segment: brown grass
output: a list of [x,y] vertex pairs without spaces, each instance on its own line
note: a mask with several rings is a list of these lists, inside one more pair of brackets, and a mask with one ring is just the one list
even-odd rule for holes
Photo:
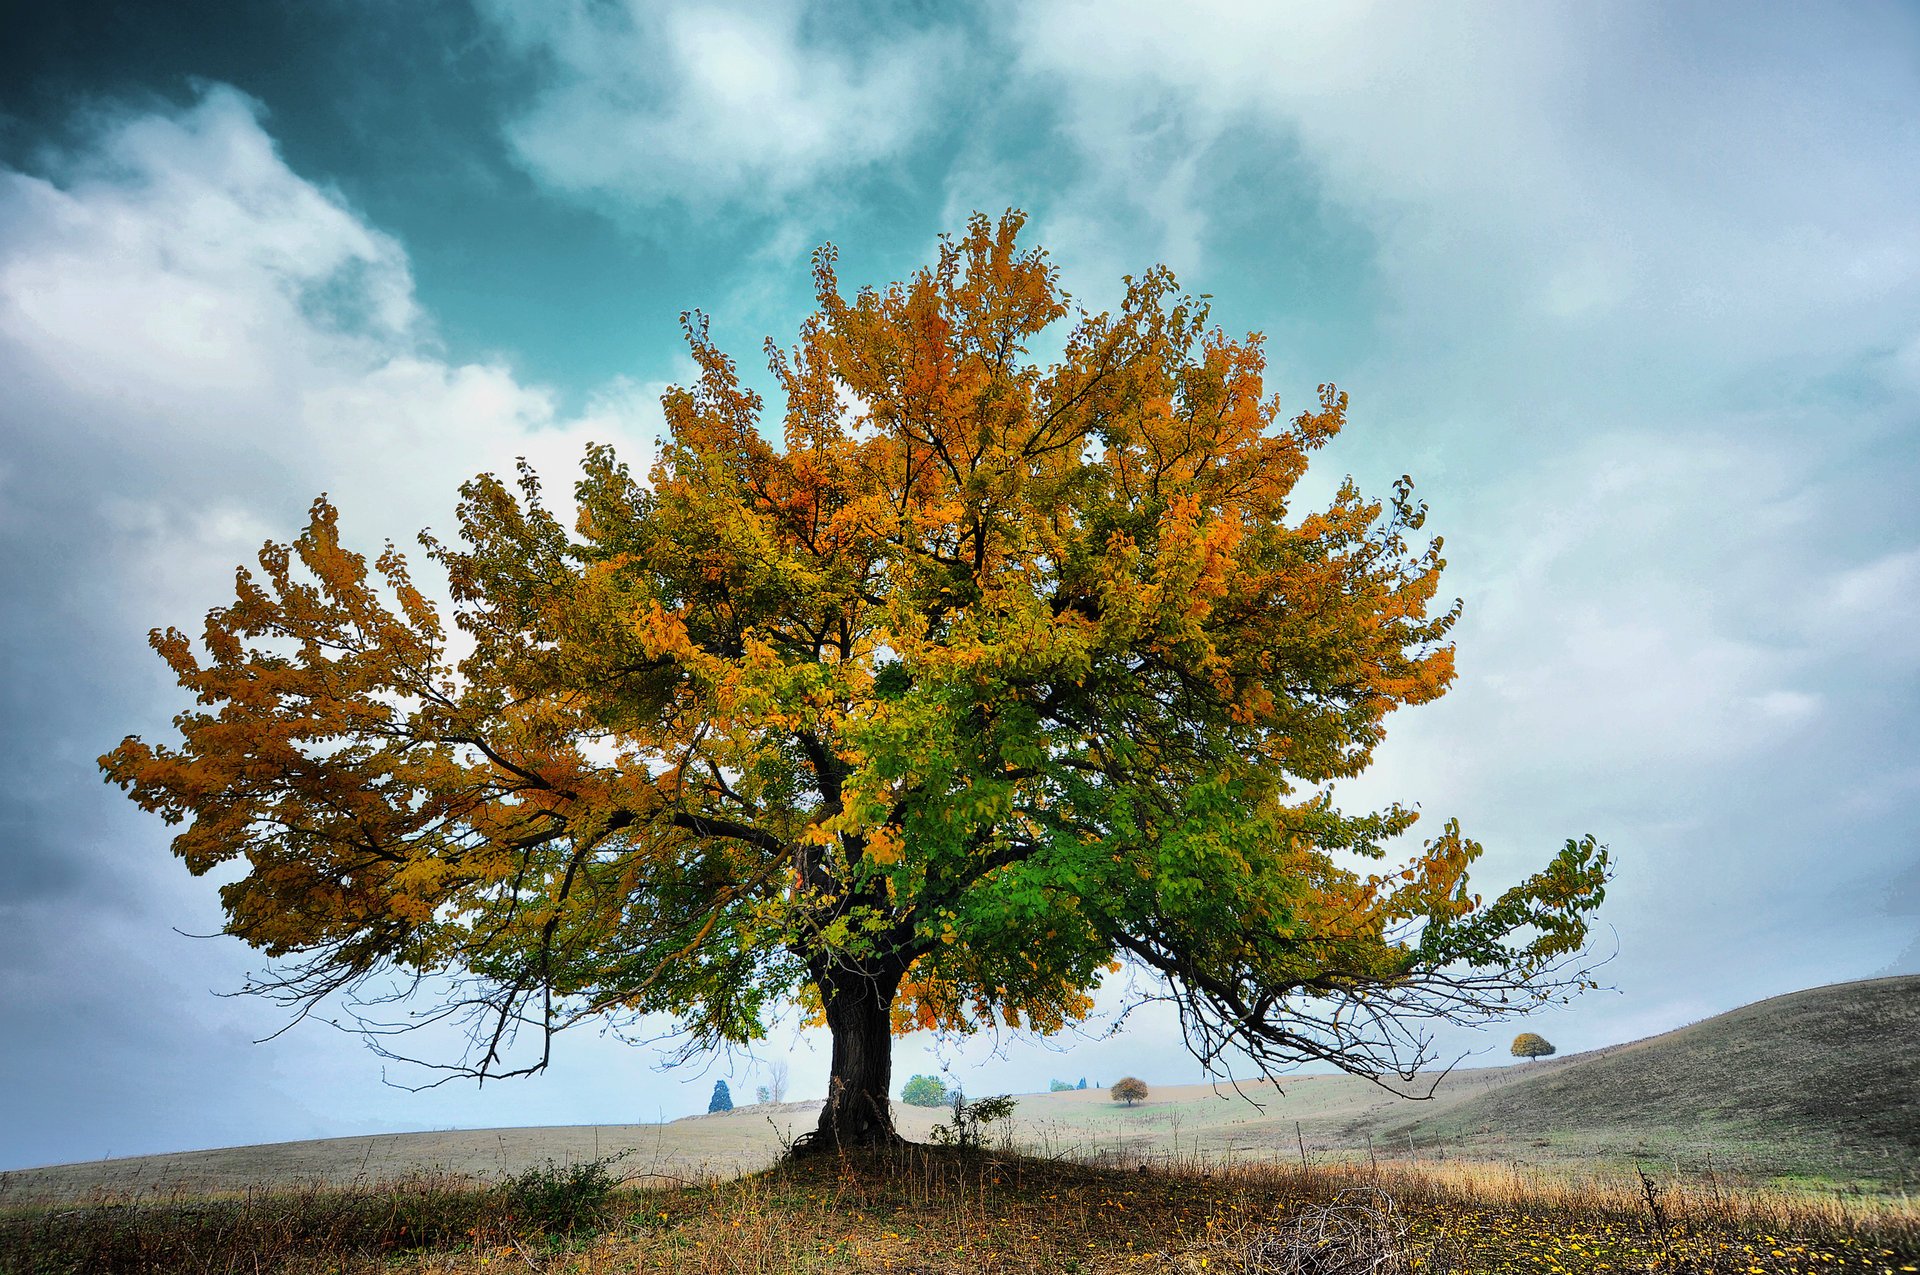
[[78,1206],[16,1208],[0,1216],[0,1270],[42,1273],[96,1271],[302,1272],[379,1270],[458,1275],[516,1272],[697,1272],[709,1275],[845,1271],[955,1275],[985,1272],[1338,1272],[1703,1271],[1920,1270],[1920,1208],[1899,1200],[1864,1201],[1731,1188],[1714,1180],[1642,1181],[1512,1170],[1483,1165],[1259,1165],[1225,1169],[1191,1161],[1143,1171],[1020,1156],[912,1147],[888,1156],[792,1163],[746,1177],[618,1192],[574,1226],[539,1220],[501,1189],[458,1179],[416,1179],[379,1188],[253,1193],[201,1200],[103,1199]]

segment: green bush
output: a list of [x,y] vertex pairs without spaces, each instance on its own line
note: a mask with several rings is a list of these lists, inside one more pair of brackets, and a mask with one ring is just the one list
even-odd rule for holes
[[621,1181],[610,1171],[619,1156],[560,1165],[549,1159],[543,1166],[533,1167],[503,1182],[499,1188],[506,1210],[518,1229],[533,1229],[549,1235],[564,1235],[582,1226],[596,1225],[605,1219],[612,1192]]
[[938,1077],[927,1075],[915,1075],[906,1082],[901,1091],[902,1102],[919,1107],[938,1107],[948,1104],[948,1092],[944,1083]]
[[950,1096],[949,1103],[952,1113],[950,1123],[935,1126],[931,1133],[936,1142],[965,1149],[978,1149],[983,1143],[983,1125],[1010,1117],[1015,1109],[1015,1100],[1009,1095],[994,1096],[968,1102],[961,1090],[954,1090]]

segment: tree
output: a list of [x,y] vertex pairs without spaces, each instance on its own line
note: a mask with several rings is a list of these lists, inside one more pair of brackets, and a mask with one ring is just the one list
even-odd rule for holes
[[535,473],[463,485],[455,539],[421,538],[448,580],[464,656],[391,544],[371,562],[343,545],[334,507],[322,496],[298,539],[269,544],[204,626],[204,654],[177,628],[151,638],[196,704],[176,718],[178,746],[127,738],[101,765],[142,807],[184,827],[173,847],[195,873],[222,869],[226,928],[276,961],[251,987],[304,1012],[337,993],[385,1051],[396,1045],[372,1005],[412,989],[469,1030],[470,1050],[442,1075],[520,1075],[546,1066],[554,1032],[595,1019],[675,1014],[691,1052],[753,1041],[791,1003],[831,1031],[830,1094],[807,1147],[890,1141],[891,1034],[1000,1024],[1047,1034],[1086,1014],[1101,978],[1131,962],[1177,1007],[1188,1045],[1207,1067],[1319,1060],[1376,1080],[1431,1061],[1430,1018],[1482,1022],[1569,992],[1608,860],[1593,838],[1570,842],[1540,871],[1486,903],[1466,881],[1480,847],[1449,822],[1399,869],[1364,872],[1417,817],[1405,807],[1344,814],[1330,788],[1367,767],[1391,710],[1436,699],[1451,682],[1457,604],[1436,607],[1441,542],[1415,543],[1426,513],[1404,478],[1380,501],[1343,482],[1324,508],[1305,509],[1293,492],[1312,455],[1344,426],[1347,398],[1332,387],[1290,420],[1264,388],[1261,338],[1229,339],[1161,267],[1129,280],[1118,312],[1079,315],[1050,367],[1025,356],[1070,310],[1049,260],[1017,244],[1020,215],[995,222],[980,216],[909,281],[843,296],[831,247],[813,259],[818,306],[790,351],[766,347],[785,439],[768,442],[766,405],[694,314],[683,323],[699,378],[663,396],[668,434],[644,483],[604,445],[586,456],[571,530],[545,505]]
[[1556,1051],[1555,1047],[1543,1037],[1535,1033],[1527,1032],[1515,1036],[1509,1052],[1516,1057],[1524,1057],[1530,1060],[1553,1055]]
[[1086,1090],[1088,1086],[1087,1078],[1083,1077],[1079,1079],[1077,1086],[1074,1087],[1079,1090]]
[[1124,1077],[1112,1086],[1110,1092],[1113,1102],[1123,1102],[1130,1107],[1146,1099],[1149,1091],[1146,1083],[1136,1077]]
[[949,1095],[945,1085],[938,1077],[927,1075],[915,1075],[906,1082],[901,1091],[901,1100],[909,1105],[921,1107],[939,1107],[947,1104]]
[[724,1080],[717,1080],[711,1097],[708,1110],[709,1114],[734,1110],[728,1083]]

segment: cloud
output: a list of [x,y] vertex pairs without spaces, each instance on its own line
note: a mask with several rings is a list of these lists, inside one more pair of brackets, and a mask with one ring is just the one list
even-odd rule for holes
[[1004,7],[1020,76],[1061,102],[1060,132],[1089,163],[1062,216],[1108,221],[1147,208],[1174,265],[1195,268],[1221,215],[1210,183],[1254,135],[1286,147],[1281,181],[1307,182],[1371,233],[1378,281],[1397,304],[1397,328],[1418,342],[1445,341],[1447,356],[1486,336],[1589,341],[1600,324],[1621,382],[1646,387],[1649,375],[1716,377],[1791,363],[1804,375],[1855,357],[1864,344],[1887,354],[1909,348],[1920,287],[1920,232],[1907,212],[1920,197],[1920,165],[1908,121],[1920,95],[1910,64],[1911,18],[1882,10],[1833,23],[1786,8],[1757,23],[1732,10],[1302,7],[1213,1],[1183,6],[1058,0]]
[[[1911,528],[1898,516],[1916,492],[1914,314],[1920,312],[1920,157],[1909,122],[1920,105],[1912,17],[1882,10],[1828,23],[1785,8],[1756,23],[1731,10],[1306,7],[1206,2],[1181,7],[1044,0],[1000,7],[1020,93],[1049,100],[1064,182],[1047,192],[1038,238],[1085,244],[1102,264],[1145,250],[1177,267],[1190,287],[1232,295],[1219,318],[1269,330],[1354,332],[1314,374],[1355,391],[1352,425],[1319,466],[1378,490],[1404,469],[1418,477],[1453,565],[1442,588],[1466,595],[1458,684],[1443,703],[1393,720],[1380,764],[1346,800],[1414,799],[1486,836],[1488,884],[1517,876],[1564,836],[1593,829],[1623,856],[1610,918],[1625,922],[1624,986],[1659,997],[1668,972],[1767,934],[1767,958],[1730,971],[1716,995],[1758,994],[1878,967],[1891,930],[1854,917],[1863,891],[1912,850],[1887,798],[1912,771]],[[968,197],[1019,170],[987,145],[952,179]],[[1306,255],[1308,288],[1260,293],[1277,252]],[[1336,270],[1313,258],[1344,244],[1362,264]]]
[[[299,1053],[248,1063],[235,1045],[281,1025],[270,1006],[209,1001],[206,990],[236,987],[247,956],[236,943],[187,944],[168,930],[219,928],[209,883],[192,881],[166,854],[167,831],[104,788],[93,760],[128,732],[164,737],[179,694],[144,640],[150,626],[194,627],[203,610],[230,598],[232,571],[269,538],[290,539],[319,490],[333,493],[348,540],[368,550],[450,521],[459,482],[481,470],[510,471],[517,455],[533,458],[563,510],[586,441],[610,441],[643,468],[661,417],[645,386],[623,381],[601,387],[578,418],[561,413],[551,390],[522,383],[506,365],[447,360],[415,298],[405,250],[333,193],[288,169],[246,96],[214,85],[183,109],[98,109],[85,141],[26,172],[0,170],[0,429],[0,594],[0,741],[11,770],[0,804],[0,928],[7,932],[4,1074],[37,1074],[47,1116],[0,1138],[0,1163],[133,1147],[111,1137],[112,1122],[132,1120],[146,1148],[270,1130],[313,1134],[324,1125],[281,1093],[284,1077],[358,1056],[351,1042],[304,1037]],[[229,1081],[235,1111],[199,1132],[138,1117],[133,1109],[203,1091],[208,1075]]]
[[0,486],[0,524],[25,537],[32,517],[62,506],[81,519],[86,535],[34,546],[72,560],[91,552],[134,593],[116,596],[121,612],[206,594],[188,585],[212,561],[233,562],[269,534],[289,535],[320,488],[331,489],[354,539],[408,541],[423,524],[447,520],[459,482],[481,469],[508,470],[518,454],[534,457],[566,493],[568,471],[589,438],[645,444],[659,418],[637,385],[621,382],[602,388],[583,419],[563,419],[551,390],[522,384],[504,364],[447,362],[414,298],[405,252],[332,193],[291,172],[261,128],[255,103],[218,85],[183,111],[102,116],[91,147],[50,157],[43,174],[0,173],[0,355],[14,389],[3,408],[8,435],[21,448]]
[[860,27],[870,37],[855,45],[827,36],[828,18],[818,7],[791,0],[754,4],[593,4],[580,0],[536,7],[484,0],[479,9],[508,51],[539,69],[540,86],[531,104],[506,129],[514,153],[535,177],[568,194],[605,196],[642,209],[674,204],[700,210],[730,204],[764,212],[826,181],[853,176],[900,158],[933,120],[939,71],[951,60],[955,36],[938,28],[887,31],[878,22]]
[[[7,611],[7,733],[16,743],[53,734],[15,752],[80,782],[117,731],[151,726],[162,678],[142,639],[151,625],[184,623],[223,598],[231,570],[267,538],[292,536],[317,492],[331,491],[351,541],[372,549],[388,538],[406,547],[422,526],[448,523],[459,483],[479,470],[510,471],[517,455],[533,458],[564,508],[572,469],[589,439],[620,443],[640,466],[660,417],[641,386],[618,381],[595,394],[583,419],[563,419],[549,390],[520,383],[506,366],[445,361],[414,299],[404,251],[334,195],[289,171],[260,126],[254,102],[217,86],[182,111],[101,114],[91,145],[49,158],[42,174],[0,173],[0,373],[10,388],[0,412],[10,447],[0,487],[0,539],[9,594],[25,604]],[[55,849],[58,824],[33,817],[43,836],[17,836],[0,867],[16,885],[72,883],[86,857]],[[65,787],[17,787],[3,817],[16,827],[42,795]]]

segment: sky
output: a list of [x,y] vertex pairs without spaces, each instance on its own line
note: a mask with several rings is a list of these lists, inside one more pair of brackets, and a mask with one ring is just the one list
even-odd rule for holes
[[[1165,262],[1230,331],[1266,334],[1270,385],[1296,411],[1328,380],[1351,394],[1350,424],[1307,480],[1326,494],[1348,473],[1375,494],[1408,472],[1445,540],[1461,676],[1445,700],[1395,717],[1374,769],[1338,792],[1350,809],[1404,800],[1486,844],[1475,883],[1490,894],[1589,831],[1612,848],[1618,870],[1596,932],[1606,988],[1521,1023],[1440,1034],[1442,1050],[1497,1065],[1521,1025],[1570,1052],[1640,1037],[1800,987],[1920,970],[1920,9],[1887,4],[1293,5],[1246,3],[722,4],[485,0],[1,3],[0,14],[0,992],[0,1167],[389,1130],[645,1121],[702,1111],[716,1077],[744,1096],[784,1059],[796,1097],[825,1092],[825,1042],[784,1019],[754,1052],[666,1068],[658,1051],[578,1028],[538,1078],[417,1093],[356,1038],[235,992],[260,956],[219,932],[216,888],[169,855],[169,830],[103,783],[94,760],[129,733],[162,740],[184,699],[144,640],[152,626],[194,627],[266,539],[292,537],[322,490],[362,548],[449,526],[458,483],[526,456],[562,492],[586,442],[607,441],[642,469],[661,430],[660,390],[690,376],[677,316],[698,308],[747,367],[810,310],[809,252],[831,241],[850,285],[904,278],[975,210],[1023,209],[1080,307],[1113,305],[1127,276]],[[1167,1017],[1143,1011],[1114,1029],[1119,986],[1084,1030],[1051,1039],[900,1040],[895,1078],[943,1069],[974,1093],[1044,1089],[1049,1078],[1199,1080]]]

